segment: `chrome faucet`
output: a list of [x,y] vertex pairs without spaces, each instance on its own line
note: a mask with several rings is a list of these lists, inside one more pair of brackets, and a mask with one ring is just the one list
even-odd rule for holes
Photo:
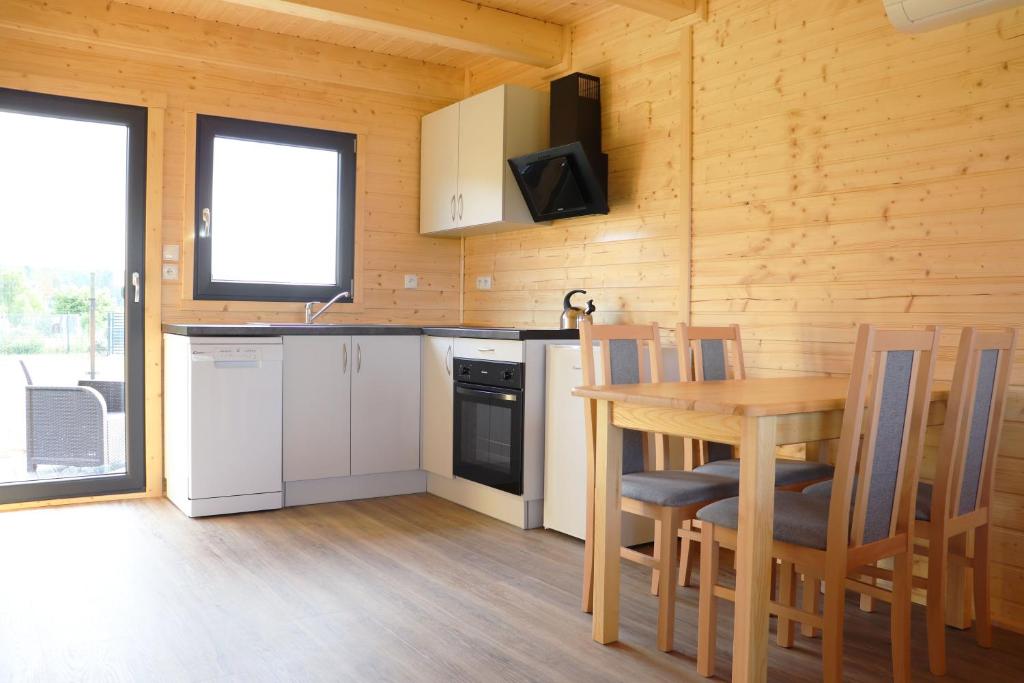
[[338,293],[324,305],[320,310],[313,314],[313,308],[318,302],[309,302],[305,304],[305,323],[310,324],[327,311],[329,307],[340,299],[344,297],[350,296],[350,292],[346,290]]

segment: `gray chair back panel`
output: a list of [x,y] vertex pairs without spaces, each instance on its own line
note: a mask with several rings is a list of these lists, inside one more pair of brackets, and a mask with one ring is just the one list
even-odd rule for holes
[[[725,380],[727,376],[725,340],[705,339],[699,341],[700,346],[703,376],[705,380]],[[734,449],[732,445],[713,442],[708,442],[708,461],[712,462],[732,459],[734,455]]]
[[896,488],[906,423],[909,418],[908,403],[914,357],[914,351],[889,351],[887,357],[884,373],[878,424],[874,451],[871,455],[871,472],[867,503],[863,542],[868,543],[888,538],[896,495]]
[[962,515],[971,512],[976,508],[981,479],[985,448],[989,434],[989,426],[999,353],[999,349],[988,349],[981,352],[972,417],[968,435],[968,441],[960,497],[958,514]]
[[[641,344],[633,340],[610,340],[609,345],[609,361],[611,376],[608,380],[611,384],[634,384],[640,382],[640,360],[639,355]],[[644,433],[634,430],[624,430],[622,463],[623,474],[630,474],[645,471],[643,449]]]
[[726,358],[725,347],[725,341],[716,339],[705,339],[699,341],[701,351],[703,376],[705,380],[723,380],[727,378]]

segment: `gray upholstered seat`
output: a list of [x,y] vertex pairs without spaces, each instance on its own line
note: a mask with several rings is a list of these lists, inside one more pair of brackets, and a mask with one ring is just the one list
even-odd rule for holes
[[738,482],[735,478],[678,470],[665,470],[663,471],[637,472],[623,475],[621,491],[624,497],[663,506],[679,507],[738,495]]
[[[775,477],[776,485],[784,486],[833,477],[834,467],[825,463],[777,458]],[[714,460],[693,470],[698,472],[738,478],[740,461],[735,458],[721,460]]]
[[[929,521],[931,516],[931,505],[933,490],[932,484],[920,482],[918,486],[918,491],[916,501],[915,516],[917,520]],[[804,489],[803,493],[809,495],[823,497],[826,499],[830,499],[832,491],[832,480],[820,482]],[[854,486],[852,500],[856,495],[856,480]]]
[[[826,546],[829,512],[829,501],[827,497],[807,495],[799,492],[785,491],[775,491],[773,537],[778,541],[823,550]],[[738,515],[739,497],[734,497],[718,501],[703,508],[697,512],[697,519],[735,530],[738,526]]]

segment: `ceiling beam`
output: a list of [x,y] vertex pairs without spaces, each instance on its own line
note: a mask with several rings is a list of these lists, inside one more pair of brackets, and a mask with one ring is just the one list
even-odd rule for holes
[[696,14],[701,3],[697,0],[612,0],[617,4],[665,19],[673,21]]
[[368,31],[515,61],[536,66],[549,67],[559,64],[563,56],[563,29],[561,25],[495,9],[464,0],[220,0],[226,3]]

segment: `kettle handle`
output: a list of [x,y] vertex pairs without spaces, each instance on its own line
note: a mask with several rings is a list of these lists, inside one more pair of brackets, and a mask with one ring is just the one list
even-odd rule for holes
[[571,298],[576,293],[587,294],[586,290],[579,289],[575,289],[568,292],[565,296],[563,300],[563,311],[570,309],[572,307]]
[[587,305],[585,311],[584,310],[585,315],[589,315],[593,313],[596,309],[596,307],[592,299],[587,301]]

